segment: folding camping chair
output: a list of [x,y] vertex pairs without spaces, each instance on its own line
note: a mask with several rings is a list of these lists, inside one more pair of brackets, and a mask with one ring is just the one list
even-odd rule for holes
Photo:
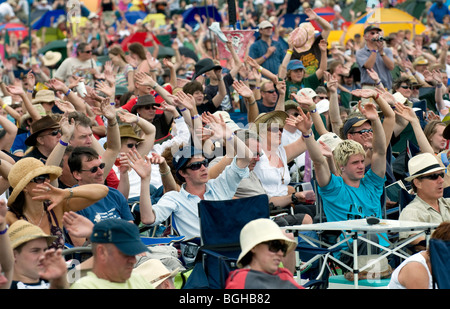
[[433,287],[440,289],[450,289],[450,241],[447,241],[435,239],[429,239],[429,247],[432,270]]
[[[215,201],[201,200],[198,207],[200,226],[201,246],[197,254],[197,259],[193,270],[184,288],[189,288],[191,289],[200,288],[223,289],[229,272],[236,268],[237,259],[240,252],[240,232],[244,225],[255,219],[262,218],[269,218],[269,209],[268,196],[264,194],[251,197],[238,199]],[[197,278],[201,278],[202,282],[195,280]]]

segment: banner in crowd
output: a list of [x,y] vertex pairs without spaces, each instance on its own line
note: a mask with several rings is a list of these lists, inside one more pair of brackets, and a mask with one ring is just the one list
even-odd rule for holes
[[[243,59],[246,51],[250,42],[253,42],[252,38],[255,32],[254,30],[230,30],[228,31],[221,31],[224,33],[228,40],[232,42],[234,48],[236,53],[240,59]],[[230,52],[226,44],[220,40],[217,40],[219,55],[221,59],[231,59],[232,57]]]

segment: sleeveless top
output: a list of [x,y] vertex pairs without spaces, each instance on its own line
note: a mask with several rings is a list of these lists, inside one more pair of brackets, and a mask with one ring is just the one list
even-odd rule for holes
[[432,276],[429,269],[425,259],[421,253],[419,252],[409,257],[400,264],[394,271],[391,276],[391,278],[390,282],[388,286],[389,289],[405,289],[405,288],[398,280],[398,276],[401,269],[407,264],[411,262],[418,262],[422,264],[426,269],[428,274],[429,280],[429,284],[428,288],[432,290],[433,286]]
[[[49,210],[51,211],[46,211],[47,215],[47,218],[50,224],[50,234],[51,236],[55,236],[57,237],[48,248],[63,249],[64,247],[65,241],[64,234],[61,228],[59,227],[57,218],[53,210]],[[22,215],[22,217],[18,219],[23,219],[27,221],[28,221],[26,217]],[[54,220],[55,224],[52,224]],[[53,216],[53,220],[52,222],[52,218]]]

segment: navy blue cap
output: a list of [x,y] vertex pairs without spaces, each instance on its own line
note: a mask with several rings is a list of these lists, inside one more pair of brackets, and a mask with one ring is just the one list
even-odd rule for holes
[[182,177],[179,173],[179,171],[185,167],[191,158],[195,156],[196,155],[204,153],[200,149],[190,146],[185,146],[176,153],[173,157],[172,163],[176,172],[176,176],[182,181],[184,182],[184,177]]
[[128,256],[134,256],[149,250],[141,240],[138,227],[134,224],[122,219],[106,219],[95,224],[90,238],[92,243],[109,243],[113,244],[124,254]]

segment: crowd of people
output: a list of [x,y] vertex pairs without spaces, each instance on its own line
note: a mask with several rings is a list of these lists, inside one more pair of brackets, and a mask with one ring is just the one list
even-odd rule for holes
[[[320,199],[326,221],[343,221],[369,217],[386,218],[385,210],[401,207],[393,219],[441,224],[434,238],[449,240],[450,201],[445,189],[450,185],[448,142],[450,59],[446,34],[450,23],[450,10],[440,1],[430,6],[421,21],[428,25],[424,34],[405,29],[386,34],[378,24],[366,24],[362,32],[349,39],[341,15],[342,1],[301,1],[295,5],[289,1],[243,1],[237,10],[241,30],[255,30],[242,58],[222,31],[229,29],[227,3],[213,3],[223,17],[219,29],[211,27],[212,20],[197,14],[195,28],[183,21],[182,12],[201,3],[180,1],[104,1],[95,13],[80,5],[84,23],[70,24],[65,15],[51,21],[51,27],[31,31],[28,37],[2,33],[3,53],[1,75],[0,188],[4,198],[0,203],[0,288],[175,288],[174,278],[180,271],[148,256],[149,248],[140,241],[140,227],[150,227],[158,236],[170,230],[190,240],[201,237],[197,204],[202,200],[227,200],[267,194],[270,210],[285,211],[289,215],[249,222],[242,230],[239,269],[231,273],[226,288],[301,288],[292,275],[295,270],[295,236],[282,232],[280,225],[311,224],[324,220],[315,207]],[[413,258],[394,267],[392,288],[432,288],[430,259],[422,237],[414,241]],[[33,2],[9,0],[0,4],[0,23],[26,23],[30,11],[71,10],[61,0]],[[68,282],[66,261],[61,251],[68,246],[91,246],[93,257],[82,264],[88,274],[75,282]],[[153,20],[129,22],[124,15],[132,10],[165,15],[165,23],[156,27]],[[392,185],[408,190],[412,200],[404,206],[396,196],[385,194]],[[285,28],[282,21],[287,12],[306,15],[306,20],[295,19],[295,28]],[[161,55],[157,36],[169,35],[172,54]],[[333,7],[336,18],[329,22],[313,10],[321,6]],[[65,40],[65,50],[39,52],[55,38]],[[145,32],[145,41],[122,44],[132,34]],[[343,34],[339,42],[329,42],[330,31],[340,29]],[[218,41],[222,41],[231,56],[222,58]],[[378,6],[393,7],[391,1],[382,1]],[[341,260],[351,266],[352,261],[343,255]],[[382,237],[373,240],[388,246]],[[143,45],[153,42],[151,50]],[[352,12],[353,19],[362,13]]]

